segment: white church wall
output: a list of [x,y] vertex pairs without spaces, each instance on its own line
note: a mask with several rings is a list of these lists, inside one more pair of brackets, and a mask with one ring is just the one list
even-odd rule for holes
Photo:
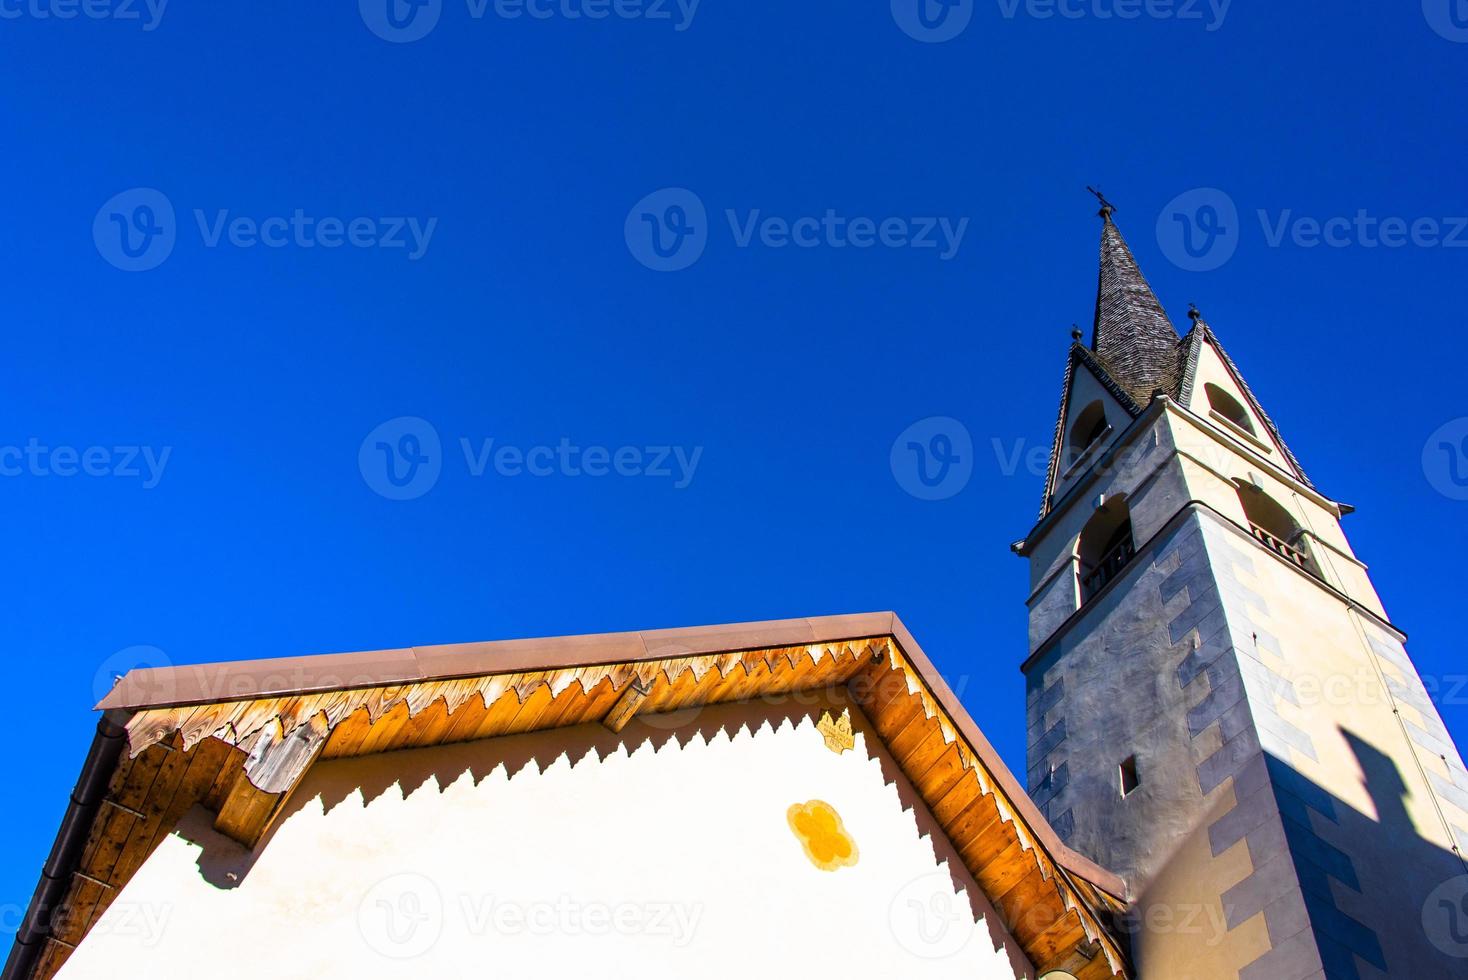
[[1284,465],[1281,449],[1267,431],[1263,418],[1254,410],[1241,386],[1236,382],[1213,346],[1205,343],[1200,352],[1194,376],[1190,401],[1183,407],[1236,435],[1237,431],[1213,414],[1207,390],[1209,385],[1217,386],[1233,398],[1244,411],[1254,438],[1249,439],[1247,434],[1238,437],[1268,458],[1272,457],[1279,465]]
[[[1035,974],[854,706],[855,749],[840,755],[828,748],[815,722],[829,705],[805,703],[735,705],[635,720],[619,737],[595,725],[459,745],[317,763],[262,846],[253,855],[210,829],[207,814],[197,808],[145,863],[60,971],[60,979],[208,975],[211,979],[500,977],[723,978],[826,976],[1000,980]],[[834,808],[855,846],[854,863],[826,872],[815,865],[787,819],[790,807],[818,800]]]
[[1438,683],[1426,690],[1403,647],[1390,632],[1340,602],[1286,564],[1229,531],[1217,526],[1208,529],[1208,548],[1219,577],[1245,689],[1262,749],[1277,762],[1274,779],[1302,879],[1312,885],[1310,914],[1319,929],[1344,948],[1338,955],[1356,957],[1361,976],[1448,976],[1454,964],[1441,953],[1457,947],[1449,941],[1435,947],[1455,921],[1442,917],[1430,899],[1435,888],[1462,876],[1463,863],[1453,850],[1468,834],[1468,775],[1431,699],[1451,694]]
[[[1197,980],[1243,972],[1245,978],[1305,977],[1329,965],[1332,975],[1447,976],[1452,920],[1432,917],[1434,892],[1461,880],[1462,863],[1451,847],[1468,845],[1468,774],[1432,703],[1432,695],[1452,696],[1451,679],[1418,678],[1396,634],[1251,538],[1230,474],[1254,471],[1270,495],[1322,520],[1328,511],[1243,459],[1213,467],[1182,454],[1167,469],[1184,475],[1191,496],[1209,506],[1193,510],[1122,575],[1117,588],[1095,600],[1030,670],[1030,783],[1034,796],[1067,841],[1108,866],[1150,883],[1136,897],[1136,921],[1191,915],[1193,933],[1141,928],[1134,948],[1143,974]],[[1115,791],[1117,763],[1134,753],[1141,776],[1141,788],[1122,799]],[[1184,452],[1199,431],[1191,419],[1169,418]],[[1138,835],[1159,845],[1136,851]],[[1145,488],[1137,492],[1138,509],[1148,506]]]
[[[1232,780],[1200,778],[1200,766],[1220,753],[1224,736],[1219,725],[1202,725],[1196,713],[1205,691],[1226,686],[1226,670],[1208,676],[1195,668],[1201,653],[1187,636],[1189,595],[1199,594],[1197,625],[1214,644],[1223,617],[1216,590],[1208,587],[1200,511],[1192,511],[1146,546],[1110,591],[1096,598],[1028,670],[1031,794],[1068,844],[1129,879],[1135,903],[1128,921],[1141,976],[1180,980],[1212,980],[1232,976],[1270,949],[1267,925],[1261,921],[1231,927],[1225,894],[1252,870],[1246,845],[1216,851],[1210,829],[1237,805]],[[1133,758],[1140,783],[1125,794],[1119,780],[1120,764]]]
[[1386,615],[1364,564],[1354,554],[1338,519],[1331,510],[1306,493],[1299,492],[1273,470],[1237,453],[1234,442],[1219,441],[1232,437],[1216,435],[1211,425],[1206,427],[1177,415],[1171,419],[1172,437],[1182,455],[1181,461],[1190,497],[1202,501],[1240,526],[1248,526],[1235,480],[1256,486],[1283,506],[1311,538],[1311,553],[1325,581],[1380,616]]

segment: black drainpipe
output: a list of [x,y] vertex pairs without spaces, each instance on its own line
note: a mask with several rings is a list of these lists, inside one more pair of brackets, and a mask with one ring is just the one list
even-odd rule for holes
[[50,934],[53,916],[65,898],[72,874],[77,868],[86,840],[126,741],[126,731],[109,712],[99,720],[96,734],[71,797],[58,834],[27,912],[19,928],[0,980],[27,980]]

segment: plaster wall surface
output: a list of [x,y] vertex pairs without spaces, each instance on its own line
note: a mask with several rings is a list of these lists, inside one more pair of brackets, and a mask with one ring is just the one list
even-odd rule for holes
[[[250,980],[288,978],[568,977],[725,978],[823,976],[1010,980],[1035,974],[854,706],[855,749],[835,754],[815,726],[821,712],[847,706],[832,695],[823,703],[733,705],[635,720],[619,737],[596,725],[450,746],[323,762],[312,767],[285,814],[253,855],[215,833],[197,808],[145,863],[64,966],[61,980],[147,976]],[[840,817],[858,851],[855,863],[830,872],[816,867],[786,819],[790,806],[824,800]]]
[[1210,416],[1211,406],[1206,387],[1213,384],[1230,395],[1243,411],[1253,434],[1270,449],[1266,452],[1277,453],[1279,448],[1267,431],[1263,419],[1249,404],[1249,400],[1228,370],[1222,359],[1210,344],[1204,343],[1201,347],[1193,378],[1191,397],[1185,406],[1198,415],[1206,418]]
[[1198,421],[1176,414],[1170,415],[1171,443],[1176,446],[1190,499],[1201,500],[1242,527],[1248,524],[1235,481],[1255,485],[1284,508],[1310,538],[1310,551],[1327,583],[1384,619],[1385,613],[1364,564],[1356,557],[1333,510],[1311,494],[1306,493],[1270,467],[1284,464],[1278,452],[1267,458],[1256,454],[1252,444],[1227,432],[1221,424]]
[[1234,637],[1234,650],[1299,881],[1306,895],[1314,937],[1330,977],[1468,976],[1468,947],[1452,938],[1451,924],[1430,899],[1437,887],[1468,875],[1468,867],[1454,850],[1468,825],[1468,773],[1398,635],[1318,586],[1312,578],[1236,533],[1221,528],[1208,537],[1211,560]]
[[[1395,631],[1343,601],[1208,507],[1196,507],[1153,541],[1115,584],[1065,628],[1029,672],[1031,793],[1072,846],[1129,877],[1137,891],[1135,951],[1143,977],[1262,980],[1462,975],[1465,963],[1446,919],[1433,920],[1432,893],[1468,871],[1452,847],[1468,838],[1468,775]],[[1120,791],[1118,765],[1134,755],[1142,786],[1124,797]]]
[[[1129,922],[1140,976],[1179,980],[1232,979],[1271,948],[1266,921],[1231,922],[1224,895],[1255,870],[1245,845],[1217,848],[1209,830],[1235,808],[1238,794],[1265,783],[1258,745],[1248,746],[1247,706],[1223,724],[1210,716],[1238,705],[1214,693],[1239,690],[1238,677],[1222,654],[1231,646],[1225,616],[1209,571],[1202,518],[1196,510],[1155,538],[1149,548],[1061,634],[1028,672],[1030,795],[1070,845],[1128,878],[1134,889],[1135,907]],[[1120,765],[1134,757],[1141,785],[1123,796]],[[1286,887],[1278,898],[1304,909],[1299,889]],[[1245,740],[1225,748],[1231,734]],[[1248,773],[1243,786],[1234,774]]]

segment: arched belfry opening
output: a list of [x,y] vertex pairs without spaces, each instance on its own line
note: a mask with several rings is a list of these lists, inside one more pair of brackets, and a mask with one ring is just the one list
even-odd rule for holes
[[1251,532],[1265,547],[1318,578],[1318,568],[1312,557],[1306,533],[1291,513],[1281,504],[1261,489],[1245,481],[1235,480],[1235,486]]
[[1128,504],[1124,497],[1119,496],[1106,501],[1083,527],[1078,546],[1079,571],[1082,603],[1088,602],[1121,572],[1135,556],[1136,550]]
[[1212,411],[1236,426],[1252,435],[1258,436],[1251,417],[1241,402],[1225,389],[1213,383],[1205,383],[1204,389],[1207,400]]
[[1104,437],[1110,427],[1103,404],[1099,399],[1086,406],[1076,418],[1071,427],[1068,439],[1069,452],[1067,459],[1068,465],[1073,465]]

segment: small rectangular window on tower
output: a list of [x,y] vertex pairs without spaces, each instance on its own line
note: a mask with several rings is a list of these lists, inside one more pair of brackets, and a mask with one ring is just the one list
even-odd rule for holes
[[1120,776],[1120,790],[1123,797],[1130,795],[1140,784],[1136,758],[1134,754],[1122,762],[1119,768]]

